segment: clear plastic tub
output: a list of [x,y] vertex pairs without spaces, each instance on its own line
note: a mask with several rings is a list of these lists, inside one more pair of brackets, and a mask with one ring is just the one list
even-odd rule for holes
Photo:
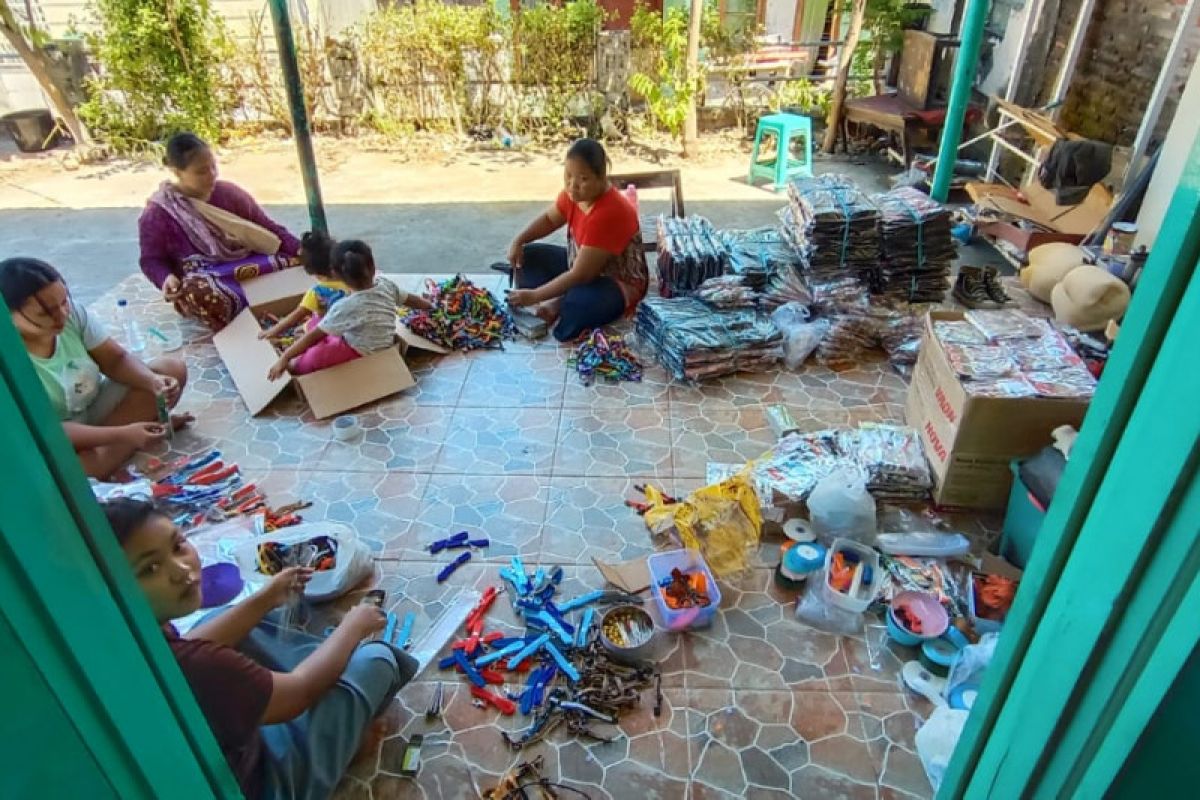
[[[720,591],[711,572],[697,550],[681,549],[648,556],[648,568],[651,579],[652,590],[663,626],[668,630],[676,631],[710,626],[722,601]],[[672,609],[666,602],[660,584],[665,579],[669,579],[675,567],[686,573],[701,570],[706,578],[710,602],[708,606],[700,608]]]
[[[831,602],[849,611],[864,612],[874,599],[883,580],[883,576],[877,551],[873,548],[851,540],[838,538],[833,541],[827,552],[823,577],[829,590],[829,598]],[[863,565],[861,578],[855,581],[848,593],[838,591],[830,582],[831,571],[834,557],[837,552],[848,552],[856,554]]]

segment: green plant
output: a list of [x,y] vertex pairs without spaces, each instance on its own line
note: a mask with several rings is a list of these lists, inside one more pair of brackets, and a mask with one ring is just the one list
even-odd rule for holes
[[876,93],[882,92],[882,70],[888,55],[898,53],[903,46],[904,30],[931,13],[932,9],[928,6],[916,6],[909,0],[867,0],[864,22],[864,27],[870,34],[870,40],[860,43],[860,49],[866,49],[871,53],[869,64]]
[[592,80],[598,34],[606,18],[606,11],[594,0],[574,0],[561,6],[541,5],[521,10],[514,15],[512,23],[513,64],[511,81],[516,94],[516,107],[509,109],[512,123],[521,122],[547,133],[558,132],[576,112],[589,110],[589,88]]
[[[225,63],[221,73],[233,88],[237,105],[253,125],[291,130],[292,120],[282,74],[277,62],[273,25],[265,8],[249,14],[249,37]],[[315,23],[293,19],[292,24],[298,65],[305,94],[305,104],[310,123],[314,125],[329,112],[326,96],[327,77],[324,40],[320,30]]]
[[219,16],[212,11],[209,0],[94,0],[91,7],[96,33],[90,37],[90,48],[100,61],[101,71],[90,83],[91,98],[79,109],[82,117],[97,135],[119,151],[131,151],[179,130],[192,130],[205,137],[219,139],[237,100],[224,84],[219,64],[230,56],[233,46]]
[[649,55],[642,58],[639,71],[632,73],[628,86],[644,98],[650,115],[659,126],[674,136],[680,136],[689,105],[704,88],[703,67],[700,74],[689,80],[686,71],[686,59],[689,13],[679,8],[673,8],[661,15],[639,3],[631,19],[632,47]]
[[828,114],[831,98],[830,89],[814,84],[805,78],[781,82],[769,99],[769,107],[774,113],[786,108],[797,108],[815,117],[822,119]]

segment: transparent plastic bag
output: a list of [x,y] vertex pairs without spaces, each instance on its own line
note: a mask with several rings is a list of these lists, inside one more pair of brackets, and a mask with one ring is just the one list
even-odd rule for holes
[[830,600],[831,589],[827,585],[822,571],[814,574],[803,597],[798,600],[795,613],[797,620],[817,629],[834,634],[853,635],[863,630],[863,613],[838,606]]
[[915,746],[923,767],[934,791],[938,790],[955,748],[968,718],[968,712],[940,706],[934,709],[929,719],[920,727],[915,736]]
[[372,572],[375,564],[369,547],[359,539],[353,530],[343,525],[331,523],[305,523],[243,541],[234,550],[232,555],[246,581],[261,582],[267,578],[258,569],[258,545],[268,542],[291,545],[302,543],[319,536],[329,537],[337,543],[335,564],[332,569],[314,572],[304,591],[304,599],[311,601],[327,601],[341,596],[351,590]]
[[809,321],[810,313],[808,308],[798,303],[792,302],[781,306],[771,314],[771,320],[784,336],[783,347],[785,365],[790,370],[798,370],[817,348],[830,330],[830,324],[828,320]]
[[876,534],[876,507],[874,499],[867,490],[865,477],[861,470],[849,466],[835,471],[818,482],[809,496],[807,502],[814,531],[819,539],[827,544],[835,538],[843,538],[869,545],[873,544]]

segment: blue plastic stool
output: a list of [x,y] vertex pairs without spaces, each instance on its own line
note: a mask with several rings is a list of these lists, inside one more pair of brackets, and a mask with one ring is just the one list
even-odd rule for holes
[[[756,178],[764,177],[772,180],[776,192],[783,189],[791,176],[813,177],[812,158],[813,150],[811,117],[785,113],[780,113],[761,117],[757,125],[750,169],[747,181],[753,186]],[[776,142],[776,158],[759,162],[760,146],[764,133],[774,135]],[[804,138],[804,161],[798,161],[791,157],[791,141],[799,136]]]

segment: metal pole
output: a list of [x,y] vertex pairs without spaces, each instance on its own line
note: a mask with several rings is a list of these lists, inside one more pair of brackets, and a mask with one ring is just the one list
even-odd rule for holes
[[327,234],[328,228],[320,188],[303,87],[298,65],[287,0],[270,0],[270,9],[275,32],[280,63],[283,73],[292,120],[293,132],[300,161],[312,229]]
[[1200,15],[1200,0],[1188,0],[1188,5],[1182,14],[1157,80],[1155,87],[1137,133],[1122,186],[1128,186],[1132,178],[1138,174],[1139,162],[1146,152],[1160,117],[1164,103],[1169,92],[1185,51],[1184,44],[1189,35],[1195,28]]
[[955,69],[947,112],[940,142],[938,160],[932,187],[932,197],[939,202],[946,202],[952,178],[967,107],[970,99],[990,4],[989,0],[967,0],[960,46],[955,65]]

